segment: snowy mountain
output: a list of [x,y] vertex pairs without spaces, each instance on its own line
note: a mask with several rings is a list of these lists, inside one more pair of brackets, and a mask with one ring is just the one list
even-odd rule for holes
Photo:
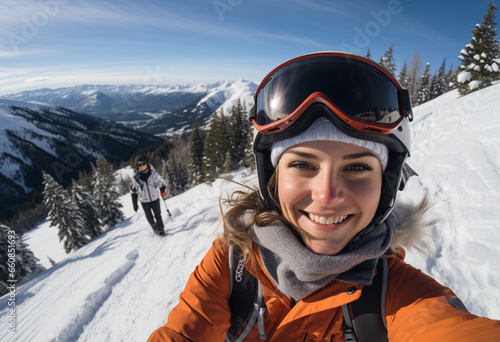
[[[169,222],[162,206],[168,236],[161,238],[153,235],[142,211],[133,212],[130,194],[121,198],[126,219],[77,251],[67,256],[57,240],[57,230],[47,222],[22,237],[45,266],[50,267],[48,256],[55,260],[57,264],[19,286],[16,295],[16,335],[9,334],[7,324],[1,324],[0,341],[79,341],[145,341],[154,330],[165,323],[170,310],[175,306],[189,276],[220,232],[218,200],[220,195],[226,196],[241,186],[217,179],[212,185],[202,184],[165,202],[175,219]],[[418,201],[426,190],[435,204],[430,214],[441,219],[433,228],[430,239],[433,250],[424,255],[409,250],[406,260],[451,288],[460,297],[471,312],[500,320],[500,275],[497,270],[500,257],[500,172],[500,141],[497,130],[500,125],[500,83],[460,98],[457,91],[447,93],[414,109],[413,146],[410,164],[421,176],[411,179],[400,199]],[[245,170],[232,174],[234,181],[256,182],[256,176]],[[9,315],[8,296],[0,297],[0,318]],[[123,169],[120,173],[131,174],[132,169]]]
[[110,121],[83,114],[79,114],[61,107],[53,107],[39,104],[0,98],[0,206],[2,210],[1,217],[5,217],[18,208],[30,192],[42,190],[42,170],[46,171],[62,184],[67,184],[71,178],[76,178],[80,169],[90,170],[90,161],[95,162],[99,152],[110,162],[117,162],[128,159],[138,148],[161,142],[161,139],[141,132],[137,132]]
[[186,133],[197,119],[202,123],[215,111],[221,106],[227,111],[239,97],[245,104],[250,102],[257,87],[255,83],[243,80],[238,81],[223,81],[210,84],[204,84],[190,85],[182,84],[171,86],[129,85],[112,86],[108,85],[84,85],[73,87],[53,89],[47,88],[5,95],[4,98],[45,103],[54,106],[61,106],[75,111],[89,114],[119,122],[129,127],[140,128],[145,132],[158,135],[169,136]]
[[141,127],[141,130],[153,134],[163,136],[168,136],[181,135],[190,133],[193,124],[197,119],[202,129],[208,129],[208,125],[211,114],[218,110],[222,110],[224,114],[228,114],[232,106],[239,100],[248,107],[248,105],[254,102],[252,98],[257,88],[255,83],[242,80],[235,82],[220,82],[215,84],[202,96],[187,106],[181,109],[165,115],[160,118],[151,121]]

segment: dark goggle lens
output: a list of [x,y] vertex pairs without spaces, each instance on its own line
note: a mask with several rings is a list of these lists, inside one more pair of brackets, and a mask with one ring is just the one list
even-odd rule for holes
[[256,112],[256,122],[260,125],[266,125],[286,117],[296,110],[308,96],[315,92],[321,92],[331,101],[346,114],[351,117],[372,122],[390,124],[398,121],[402,116],[398,100],[398,89],[384,73],[375,67],[360,61],[343,57],[314,57],[295,62],[277,71],[260,90],[257,97]]
[[147,164],[145,163],[139,163],[138,162],[137,167],[141,167]]

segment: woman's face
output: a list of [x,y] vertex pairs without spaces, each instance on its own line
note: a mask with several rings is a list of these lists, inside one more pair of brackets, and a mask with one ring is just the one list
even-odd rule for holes
[[341,251],[355,235],[367,226],[373,218],[377,208],[381,193],[382,177],[382,167],[378,157],[375,153],[365,148],[350,144],[330,141],[312,141],[296,145],[286,150],[282,155],[278,163],[278,197],[284,216],[295,225],[309,249],[318,254],[325,254],[332,255]]

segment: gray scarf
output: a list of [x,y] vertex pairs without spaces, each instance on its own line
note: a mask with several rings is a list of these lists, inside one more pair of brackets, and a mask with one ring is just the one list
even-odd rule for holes
[[300,300],[334,280],[364,285],[371,285],[372,280],[378,259],[389,247],[397,221],[395,215],[391,213],[385,221],[379,224],[369,226],[352,239],[349,246],[342,251],[335,255],[320,255],[309,250],[287,226],[279,222],[274,223],[268,226],[260,227],[254,225],[249,229],[253,240],[257,243],[264,267],[281,292],[290,297]]

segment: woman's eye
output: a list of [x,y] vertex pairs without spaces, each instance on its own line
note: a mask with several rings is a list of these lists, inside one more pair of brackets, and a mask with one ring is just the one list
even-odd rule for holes
[[294,162],[290,163],[290,165],[291,168],[302,169],[313,169],[313,168],[310,164],[302,162]]
[[354,165],[350,165],[345,169],[348,171],[358,172],[362,172],[371,171],[373,168],[367,165],[363,164],[352,164]]

